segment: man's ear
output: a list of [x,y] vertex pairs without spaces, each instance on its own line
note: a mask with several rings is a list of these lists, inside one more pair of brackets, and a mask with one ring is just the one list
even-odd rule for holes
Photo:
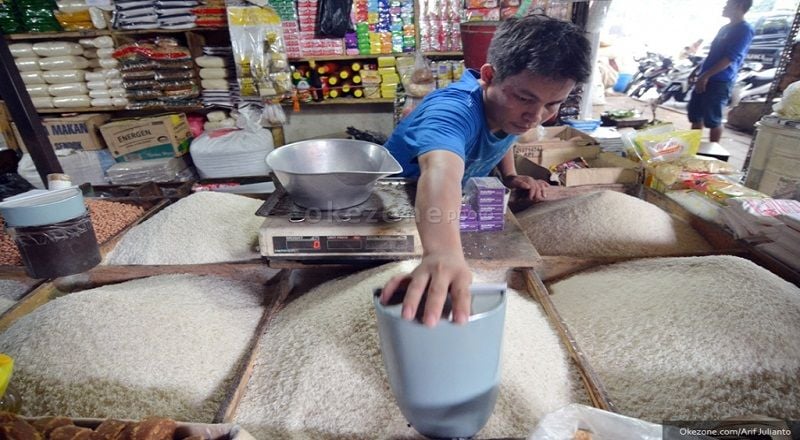
[[483,82],[487,85],[491,84],[495,74],[493,66],[487,63],[482,65],[480,69],[480,77]]

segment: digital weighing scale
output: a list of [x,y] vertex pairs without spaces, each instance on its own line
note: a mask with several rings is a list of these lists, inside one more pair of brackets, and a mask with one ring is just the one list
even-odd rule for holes
[[293,203],[288,193],[276,182],[276,190],[259,209],[256,214],[266,218],[259,232],[260,253],[268,260],[297,260],[334,263],[349,260],[395,260],[422,256],[422,245],[416,227],[413,203],[415,194],[415,183],[404,179],[388,179],[377,180],[371,196],[360,205],[340,210],[324,210],[303,208]]

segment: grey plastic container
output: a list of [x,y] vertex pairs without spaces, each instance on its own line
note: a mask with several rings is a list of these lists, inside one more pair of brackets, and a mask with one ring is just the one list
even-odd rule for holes
[[427,437],[446,439],[472,437],[482,429],[492,414],[499,389],[500,377],[500,362],[506,303],[505,284],[484,285],[476,284],[471,287],[472,298],[471,315],[467,324],[460,325],[449,322],[450,303],[448,298],[441,321],[433,328],[426,327],[418,320],[408,321],[401,318],[403,292],[396,294],[386,306],[380,303],[380,290],[376,291],[373,299],[376,311],[382,356],[392,390],[403,415],[416,430]]

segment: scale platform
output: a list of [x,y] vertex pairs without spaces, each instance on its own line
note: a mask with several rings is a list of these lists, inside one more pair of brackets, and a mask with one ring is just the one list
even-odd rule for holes
[[265,218],[259,233],[260,254],[268,260],[291,260],[335,263],[350,260],[395,260],[422,256],[422,245],[416,227],[413,203],[415,194],[415,183],[404,179],[382,179],[375,183],[375,188],[369,199],[360,205],[340,210],[319,210],[303,208],[292,202],[291,198],[282,187],[278,186],[276,190],[259,209],[256,214]]

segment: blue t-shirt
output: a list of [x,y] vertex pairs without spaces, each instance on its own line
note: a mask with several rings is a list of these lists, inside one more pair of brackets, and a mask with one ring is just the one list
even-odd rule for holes
[[733,24],[729,23],[721,28],[710,46],[709,54],[704,62],[701,70],[701,74],[715,65],[721,58],[726,57],[731,60],[731,64],[721,71],[709,78],[712,81],[729,82],[733,81],[744,59],[754,35],[754,29],[749,23],[744,21]]
[[403,167],[402,177],[418,178],[420,174],[418,157],[430,151],[439,150],[450,151],[460,156],[464,161],[465,167],[463,185],[469,177],[486,177],[498,163],[515,140],[517,136],[509,135],[498,137],[491,133],[484,113],[483,98],[483,91],[478,81],[479,73],[473,70],[466,70],[460,80],[443,89],[436,90],[428,95],[396,128],[386,143],[385,146]]

